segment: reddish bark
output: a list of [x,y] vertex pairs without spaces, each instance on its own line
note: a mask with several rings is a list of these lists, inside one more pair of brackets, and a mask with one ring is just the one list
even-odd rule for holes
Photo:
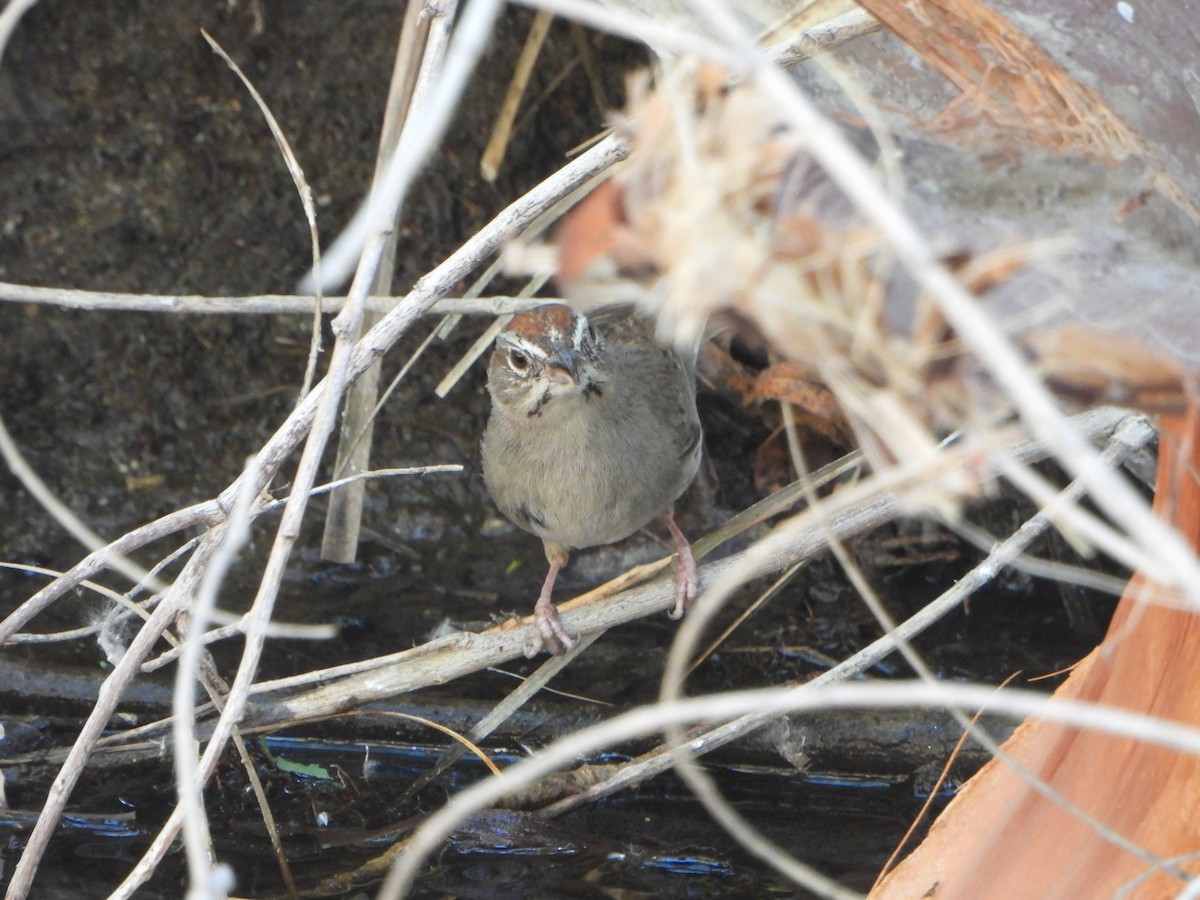
[[[1111,897],[1146,875],[1126,896],[1138,898],[1174,896],[1182,886],[1179,877],[1161,871],[1151,874],[1152,864],[1096,834],[1090,826],[1036,792],[1008,767],[994,760],[972,780],[938,820],[923,844],[870,894],[874,898],[1048,898]],[[1104,825],[1163,861],[1195,852],[1200,828],[1200,758],[1135,741],[1033,721],[1022,726],[1004,746],[1007,752]],[[1055,695],[1099,702],[1200,726],[1200,615],[1162,604],[1170,594],[1138,573],[1126,589],[1104,643],[1082,662]],[[1197,420],[1177,417],[1163,420],[1155,509],[1174,523],[1194,547],[1200,546],[1200,487],[1196,479],[1200,433]],[[1175,862],[1178,870],[1200,874],[1200,859]]]

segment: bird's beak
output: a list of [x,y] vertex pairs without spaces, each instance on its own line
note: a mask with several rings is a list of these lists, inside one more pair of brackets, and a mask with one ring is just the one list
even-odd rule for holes
[[546,376],[551,382],[563,384],[578,383],[578,375],[579,357],[572,349],[564,348],[548,361]]

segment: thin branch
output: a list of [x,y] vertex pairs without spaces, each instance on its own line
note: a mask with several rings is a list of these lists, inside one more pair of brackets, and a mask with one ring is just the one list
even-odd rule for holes
[[539,12],[535,16],[521,51],[512,77],[494,122],[492,132],[481,158],[480,166],[482,177],[489,182],[494,182],[505,157],[517,113],[542,46],[549,32],[554,16],[545,12]]
[[[305,676],[342,679],[263,708],[250,718],[256,726],[285,720],[316,718],[354,706],[445,681],[520,657],[534,632],[531,618],[517,624],[509,623],[482,633],[456,633],[372,662],[368,672],[362,663]],[[798,516],[767,539],[745,551],[701,567],[702,588],[712,590],[780,570],[823,550],[828,536],[810,512]],[[907,483],[929,478],[929,469],[914,466],[903,472],[891,471],[837,491],[825,501],[829,525],[844,540],[902,514],[904,508],[895,493]],[[596,603],[566,602],[558,605],[566,627],[575,634],[588,634],[667,609],[673,597],[673,585],[665,577]],[[1128,415],[1118,410],[1101,410],[1078,417],[1080,427],[1099,439],[1107,437]],[[986,442],[951,448],[929,465],[950,465],[956,461],[978,459]],[[1012,449],[1014,454],[1029,461],[1044,456],[1045,451],[1038,444],[1026,443]],[[254,694],[273,693],[296,686],[295,678],[256,685]],[[698,606],[684,621],[681,630],[702,610]]]
[[[189,896],[211,896],[214,877],[226,883],[232,873],[227,866],[214,868],[214,860],[210,857],[211,841],[202,795],[203,786],[197,776],[198,763],[195,734],[195,683],[199,674],[204,646],[202,638],[221,585],[238,552],[248,537],[255,497],[253,472],[247,471],[241,495],[231,511],[222,541],[214,550],[202,576],[198,591],[189,609],[187,633],[180,648],[180,663],[177,669],[173,697],[174,763],[178,804],[183,816],[184,843],[190,883]],[[248,470],[256,463],[251,459]]]
[[[554,656],[543,662],[533,674],[521,680],[520,684],[473,725],[467,735],[468,740],[476,743],[484,740],[498,727],[515,713],[547,685],[551,679],[586,651],[601,635],[594,634],[582,637],[573,649],[561,656]],[[399,803],[415,795],[458,761],[468,749],[463,743],[456,743],[441,754],[434,766],[411,783],[405,790]]]
[[[93,708],[52,785],[36,825],[30,834],[15,868],[6,895],[7,900],[19,900],[27,896],[34,876],[73,789],[97,740],[108,724],[116,707],[129,684],[137,674],[139,666],[168,624],[187,604],[202,571],[223,530],[223,525],[217,523],[210,530],[169,590],[166,596],[136,635],[125,654],[101,686]],[[82,563],[71,571],[81,569]]]
[[2,59],[8,44],[22,16],[36,4],[37,0],[10,0],[0,13],[0,59]]
[[[441,72],[458,1],[451,0],[434,13],[414,2],[407,5],[400,34],[379,143],[373,187],[378,184],[406,132],[416,127],[433,84]],[[336,478],[369,470],[381,367],[377,360],[348,389],[344,402],[334,472]],[[356,558],[368,482],[360,481],[330,497],[320,551],[322,559],[337,563],[352,563]],[[394,281],[399,219],[388,222],[378,263],[368,293],[389,291]],[[365,313],[367,325],[374,324],[375,314]],[[359,266],[369,264],[366,255]],[[424,45],[418,56],[417,46]]]
[[[59,500],[26,460],[0,417],[0,454],[12,472],[31,495],[54,519],[69,534],[91,551],[102,555],[104,565],[124,575],[137,585],[147,577],[146,571],[123,555],[114,553],[109,549],[111,545],[84,523],[77,514]],[[158,585],[159,590],[165,589],[165,585]]]
[[[320,243],[316,220],[316,211],[311,189],[300,164],[294,153],[286,136],[266,102],[241,69],[207,31],[201,28],[201,34],[213,50],[229,67],[241,82],[257,105],[265,120],[296,188],[309,229],[313,271],[320,271]],[[322,296],[318,286],[313,298],[312,326],[309,354],[302,383],[301,396],[308,393],[314,380],[321,346],[321,328]]]
[[426,858],[464,818],[577,759],[619,742],[660,731],[665,725],[732,718],[752,713],[774,715],[846,708],[983,708],[990,714],[1022,718],[1033,716],[1049,721],[1140,740],[1193,754],[1200,754],[1200,729],[1100,704],[1048,698],[1043,694],[1017,689],[996,694],[993,686],[978,687],[949,683],[894,682],[832,685],[821,689],[770,689],[714,695],[643,707],[568,736],[505,770],[502,777],[485,779],[454,797],[415,833],[377,896],[382,900],[398,899],[412,884]]
[[[108,554],[128,554],[141,547],[190,527],[210,526],[220,520],[220,507],[214,500],[172,513],[127,534],[94,552],[66,573],[8,563],[1,565],[52,576],[56,579],[16,609],[0,625],[0,644],[37,643],[75,639],[93,634],[107,626],[103,623],[78,629],[52,633],[23,633],[19,630],[53,601],[70,590],[82,586],[107,593],[108,589],[87,581],[88,576],[103,569]],[[460,464],[437,465],[376,470],[316,487],[310,494],[325,493],[358,479],[463,471]],[[333,632],[330,626],[296,623],[272,622],[267,629],[270,637],[301,639],[327,639]],[[241,631],[243,616],[214,610],[214,620]],[[190,541],[150,571],[149,575],[157,575],[162,566],[190,547]],[[266,511],[283,506],[282,500],[262,507]],[[143,587],[146,582],[140,582],[129,594]],[[167,656],[174,659],[174,653],[168,650]]]
[[864,9],[855,9],[822,23],[817,24],[805,30],[795,38],[788,38],[764,47],[764,54],[778,65],[787,68],[808,60],[825,50],[830,49],[852,39],[880,30],[882,24]]
[[[0,302],[46,305],[78,310],[167,313],[187,315],[312,315],[317,306],[313,297],[300,295],[253,295],[238,297],[223,297],[196,295],[158,295],[81,290],[33,286],[0,282]],[[543,303],[567,302],[559,298],[532,299],[498,295],[486,297],[441,298],[425,310],[423,314],[496,315],[521,311]],[[364,308],[372,312],[388,313],[406,298],[374,295],[365,299]],[[322,311],[329,314],[340,313],[347,299],[344,295],[323,298]]]
[[125,534],[101,548],[91,553],[64,574],[37,592],[0,622],[0,647],[51,603],[106,567],[109,559],[114,556],[126,557],[143,546],[191,527],[213,527],[223,519],[224,514],[218,501],[210,500],[171,513]]
[[[852,656],[806,683],[813,690],[863,674],[895,651],[900,641],[910,641],[946,616],[1018,558],[1032,541],[1051,525],[1055,510],[1076,501],[1083,487],[1076,481],[1048,508],[1035,515],[969,573],[958,580],[952,587],[907,620]],[[680,756],[708,753],[768,723],[769,718],[751,715],[694,737],[679,747],[661,747],[647,754],[641,771],[624,770],[612,779],[554,805],[549,811],[558,814],[670,769]],[[682,631],[693,619],[697,619],[696,635],[702,635],[705,610],[697,606],[681,626],[677,640],[679,659],[689,659],[697,637]],[[1115,440],[1110,452],[1127,452],[1137,441],[1136,432],[1146,425],[1144,419],[1132,415],[1119,424],[1118,431],[1128,422],[1134,431],[1132,439]],[[1086,421],[1083,416],[1076,419],[1081,429],[1095,437],[1101,433],[1105,424],[1103,420]]]
[[320,278],[326,289],[342,283],[357,262],[373,230],[378,227],[378,209],[400,211],[401,201],[447,126],[469,76],[492,34],[492,25],[502,5],[501,0],[475,0],[465,10],[447,54],[441,76],[432,87],[425,114],[410,129],[406,127],[397,151],[392,157],[383,175],[346,228],[328,250],[321,273],[310,273],[305,280],[306,285]]

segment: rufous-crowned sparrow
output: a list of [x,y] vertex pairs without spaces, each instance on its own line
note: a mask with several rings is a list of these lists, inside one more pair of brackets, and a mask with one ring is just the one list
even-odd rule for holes
[[529,656],[543,649],[558,655],[576,644],[563,626],[551,598],[554,583],[571,550],[616,542],[625,538],[657,516],[675,539],[676,596],[670,615],[679,618],[698,593],[698,577],[689,544],[673,519],[673,504],[693,480],[701,458],[701,431],[695,401],[694,362],[655,342],[653,323],[627,306],[597,310],[588,317],[566,305],[550,304],[516,315],[498,338],[487,369],[492,408],[482,444],[483,472],[488,489],[501,512],[514,523],[542,539],[550,567],[535,607],[536,637]]

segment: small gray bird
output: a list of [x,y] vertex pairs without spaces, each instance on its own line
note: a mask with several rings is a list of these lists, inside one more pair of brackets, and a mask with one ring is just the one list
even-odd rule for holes
[[576,644],[563,626],[551,597],[557,574],[568,561],[570,550],[617,542],[658,516],[675,540],[676,598],[670,614],[677,619],[698,594],[699,583],[691,548],[673,518],[673,504],[693,480],[701,458],[701,431],[695,403],[694,363],[655,342],[653,323],[627,306],[598,310],[589,317],[563,304],[550,304],[515,316],[497,339],[487,372],[492,408],[482,444],[483,473],[493,500],[507,519],[542,539],[550,567],[534,610],[538,636],[529,656],[543,649],[558,655]]

